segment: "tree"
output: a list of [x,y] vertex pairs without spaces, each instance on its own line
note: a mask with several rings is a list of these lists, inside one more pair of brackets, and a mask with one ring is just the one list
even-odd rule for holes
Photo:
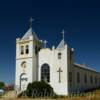
[[0,82],[0,89],[4,89],[5,87],[5,83],[4,82]]

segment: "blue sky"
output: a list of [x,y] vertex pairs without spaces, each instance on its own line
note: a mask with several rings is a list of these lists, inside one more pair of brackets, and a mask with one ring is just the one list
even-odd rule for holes
[[15,54],[16,48],[15,50],[16,44],[16,38],[18,37],[22,37],[29,27],[29,21],[30,17],[32,17],[36,20],[33,22],[33,28],[34,30],[41,39],[46,39],[48,42],[48,47],[50,47],[53,45],[57,46],[60,41],[62,38],[61,32],[63,28],[67,31],[65,36],[65,40],[67,44],[75,49],[75,58],[77,63],[85,63],[95,69],[99,71],[100,71],[100,44],[99,46],[100,40],[100,2],[96,0],[12,0],[6,1],[8,0],[3,0],[1,1],[0,2],[0,81],[3,81],[7,83],[14,83],[15,73]]

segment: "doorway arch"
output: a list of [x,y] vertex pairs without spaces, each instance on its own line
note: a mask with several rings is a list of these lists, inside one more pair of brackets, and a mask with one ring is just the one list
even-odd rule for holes
[[[22,87],[26,87],[26,84],[28,80],[26,73],[22,73],[20,76],[20,90],[22,90]],[[25,90],[24,88],[23,90]],[[23,83],[24,83],[24,84],[23,85]]]

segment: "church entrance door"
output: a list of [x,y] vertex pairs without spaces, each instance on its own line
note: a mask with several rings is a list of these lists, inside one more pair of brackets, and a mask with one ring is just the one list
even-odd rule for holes
[[20,90],[24,90],[22,91],[26,90],[27,84],[28,79],[26,73],[22,73],[20,76]]

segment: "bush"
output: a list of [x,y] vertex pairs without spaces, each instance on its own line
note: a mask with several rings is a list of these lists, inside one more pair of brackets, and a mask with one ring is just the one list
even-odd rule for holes
[[34,97],[32,98],[37,97],[45,97],[45,96],[49,97],[53,96],[54,92],[53,93],[53,88],[48,84],[43,81],[40,82],[36,81],[37,82],[29,83],[27,87],[26,93],[28,97]]
[[0,82],[0,89],[4,89],[5,87],[5,83],[4,82]]

